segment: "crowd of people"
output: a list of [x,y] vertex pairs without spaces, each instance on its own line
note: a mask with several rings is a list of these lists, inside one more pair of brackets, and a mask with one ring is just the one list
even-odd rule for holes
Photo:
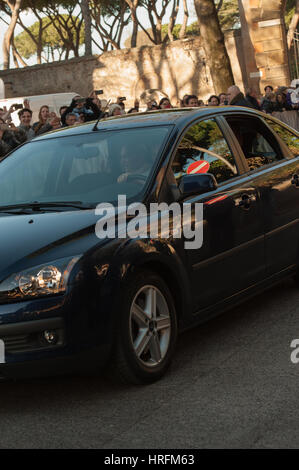
[[[20,123],[17,128],[12,122],[11,114],[16,108],[15,104],[8,110],[0,108],[0,158],[4,157],[7,153],[26,141],[52,130],[75,125],[90,121],[126,114],[137,113],[141,112],[139,100],[135,100],[134,107],[127,111],[125,105],[126,97],[119,97],[114,104],[109,101],[99,99],[98,91],[93,91],[87,99],[76,95],[69,106],[62,106],[59,111],[59,115],[50,111],[50,107],[46,104],[40,108],[37,121],[32,124],[32,112],[29,100],[24,100],[24,106],[18,113]],[[146,111],[175,108],[211,106],[225,106],[229,105],[250,107],[270,114],[279,112],[299,110],[299,80],[294,80],[290,87],[279,87],[275,89],[270,85],[265,87],[263,96],[259,97],[256,91],[252,88],[247,89],[245,96],[238,87],[234,85],[228,88],[227,92],[223,92],[219,95],[211,95],[206,104],[195,95],[187,94],[174,105],[166,95],[159,101],[148,99],[146,103]]]

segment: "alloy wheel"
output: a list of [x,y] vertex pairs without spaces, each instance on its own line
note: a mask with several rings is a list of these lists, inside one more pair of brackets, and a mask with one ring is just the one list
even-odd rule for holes
[[152,285],[145,285],[137,293],[132,303],[130,311],[130,334],[131,340],[135,354],[141,363],[149,367],[155,367],[163,360],[166,355],[169,348],[171,335],[171,321],[169,309],[167,302],[165,298],[158,288]]

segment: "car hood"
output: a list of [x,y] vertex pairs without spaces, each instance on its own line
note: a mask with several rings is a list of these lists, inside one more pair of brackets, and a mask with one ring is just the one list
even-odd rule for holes
[[91,247],[102,242],[95,236],[95,225],[101,216],[96,216],[94,210],[80,211],[56,212],[26,215],[0,215],[0,281],[16,269],[24,269],[28,266],[33,266],[49,260],[51,256],[55,259],[81,254]]

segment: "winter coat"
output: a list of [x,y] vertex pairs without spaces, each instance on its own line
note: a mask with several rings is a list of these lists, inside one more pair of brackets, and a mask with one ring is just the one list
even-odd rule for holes
[[236,95],[230,103],[230,105],[235,106],[241,106],[246,107],[253,108],[252,104],[244,97],[243,93],[240,92],[238,95]]
[[20,130],[5,130],[3,134],[2,139],[0,139],[0,157],[1,159],[8,153],[26,141],[26,135],[24,131]]

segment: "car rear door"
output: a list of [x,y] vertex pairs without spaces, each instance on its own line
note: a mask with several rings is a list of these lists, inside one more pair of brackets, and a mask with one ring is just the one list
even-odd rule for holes
[[[233,118],[228,116],[227,120],[235,134],[244,156],[252,182],[252,186],[256,188],[262,204],[264,223],[267,277],[285,270],[292,269],[298,264],[299,216],[299,159],[298,140],[297,136],[269,117],[264,119],[258,116],[240,116]],[[271,131],[279,131],[281,139]],[[289,141],[289,147],[285,144]]]
[[182,177],[188,173],[188,169],[195,161],[199,162],[198,168],[214,175],[219,186],[216,190],[207,193],[186,198],[183,202],[192,204],[203,203],[203,245],[198,249],[186,249],[186,256],[189,264],[190,280],[192,286],[194,311],[199,311],[215,304],[243,290],[265,277],[265,260],[263,227],[261,207],[256,188],[252,183],[251,177],[242,175],[243,170],[242,163],[234,153],[233,142],[225,137],[226,131],[225,123],[211,118],[196,123],[188,128],[180,142],[172,166],[172,171],[178,185]]

